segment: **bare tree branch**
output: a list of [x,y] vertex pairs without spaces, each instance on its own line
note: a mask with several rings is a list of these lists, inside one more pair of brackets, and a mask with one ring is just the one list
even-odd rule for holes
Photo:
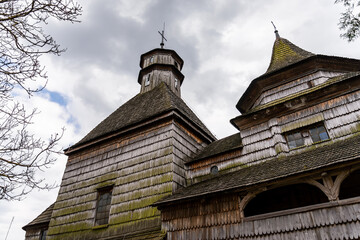
[[[39,59],[42,54],[51,54],[60,55],[63,51],[53,38],[44,32],[42,27],[50,18],[73,23],[78,22],[78,18],[81,13],[81,6],[72,0],[0,0],[0,199],[8,200],[19,199],[34,189],[48,189],[54,187],[45,183],[43,179],[37,179],[36,173],[47,168],[54,162],[53,153],[60,153],[56,146],[63,134],[55,134],[49,137],[46,141],[39,138],[27,130],[35,114],[37,114],[36,109],[27,111],[23,105],[16,101],[13,91],[16,87],[22,89],[30,96],[34,93],[42,90],[46,86],[47,78]],[[45,80],[43,84],[38,83],[36,88],[31,86],[40,79]]]

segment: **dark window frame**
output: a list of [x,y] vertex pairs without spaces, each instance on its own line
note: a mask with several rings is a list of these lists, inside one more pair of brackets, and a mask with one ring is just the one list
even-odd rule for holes
[[41,229],[40,231],[39,240],[45,240],[46,238],[48,229]]
[[306,146],[306,140],[310,141],[312,145],[313,144],[329,140],[330,138],[329,134],[323,122],[318,123],[314,124],[308,126],[296,129],[292,131],[287,132],[284,134],[289,150],[295,149],[297,148]]
[[99,226],[108,224],[110,216],[111,201],[112,197],[113,185],[112,185],[110,186],[109,186],[97,189],[97,196],[95,214],[94,224],[95,226]]

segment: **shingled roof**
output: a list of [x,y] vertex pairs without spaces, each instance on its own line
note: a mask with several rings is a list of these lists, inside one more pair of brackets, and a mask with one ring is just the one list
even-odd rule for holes
[[152,118],[173,110],[177,111],[188,119],[205,133],[214,141],[216,138],[186,104],[183,100],[174,94],[165,83],[161,83],[157,87],[150,91],[137,95],[121,106],[100,123],[81,140],[70,148],[77,147],[83,144],[107,135],[111,134]]
[[275,41],[273,47],[272,55],[270,64],[266,72],[267,73],[277,70],[289,65],[300,61],[312,56],[314,56],[314,54],[303,49],[295,45],[286,39],[284,38],[278,37]]
[[358,136],[342,141],[338,141],[334,143],[318,147],[312,150],[308,150],[304,152],[286,157],[273,159],[262,163],[243,168],[238,171],[218,176],[192,185],[178,190],[174,194],[159,201],[154,205],[159,205],[172,202],[214,193],[219,193],[224,191],[238,189],[244,187],[275,180],[301,173],[307,172],[337,164],[342,163],[360,158],[360,136]]
[[199,160],[217,155],[223,153],[237,149],[241,148],[243,146],[242,143],[240,133],[237,133],[219,140],[213,142],[204,148],[194,159],[189,159],[191,160],[186,163],[191,163]]
[[53,203],[44,211],[32,221],[23,227],[24,230],[28,229],[27,228],[39,225],[45,225],[49,223],[50,221],[54,206],[55,203]]

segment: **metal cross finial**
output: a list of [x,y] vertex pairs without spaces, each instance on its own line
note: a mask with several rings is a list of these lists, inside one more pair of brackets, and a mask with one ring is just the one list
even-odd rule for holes
[[162,39],[160,45],[162,49],[164,46],[164,40],[167,41],[167,40],[164,35],[165,27],[165,21],[164,23],[162,32],[158,31],[158,32],[161,36]]
[[276,28],[275,24],[274,24],[272,20],[271,22],[273,26],[275,31],[274,32],[276,36],[276,39],[280,39],[280,37],[277,29]]

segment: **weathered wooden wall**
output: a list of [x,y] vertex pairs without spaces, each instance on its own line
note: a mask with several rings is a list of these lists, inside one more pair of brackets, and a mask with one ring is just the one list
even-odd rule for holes
[[174,156],[173,165],[174,183],[177,185],[176,188],[180,186],[185,188],[187,176],[186,177],[187,170],[186,172],[185,162],[192,157],[194,157],[202,148],[206,146],[206,145],[199,137],[195,135],[191,132],[183,125],[179,123],[174,122],[172,135],[173,139],[173,152]]
[[267,90],[263,92],[255,102],[253,108],[257,107],[290,95],[323,83],[330,78],[335,76],[342,75],[338,72],[332,72],[318,71],[318,72],[308,75],[281,85]]
[[[100,144],[77,153],[71,154],[69,158],[52,216],[48,234],[48,239],[97,239],[109,236],[130,236],[135,232],[161,230],[160,213],[156,208],[149,206],[154,202],[170,194],[179,186],[185,186],[185,173],[183,159],[197,151],[204,143],[188,134],[177,124],[171,120],[162,124],[157,125],[140,132],[134,132],[129,135],[120,137],[107,143]],[[98,188],[114,184],[112,193],[109,226],[101,229],[94,228],[94,222],[97,192]]]
[[239,214],[236,196],[226,196],[195,201],[191,203],[179,204],[173,207],[167,207],[166,210],[162,210],[162,226],[167,232],[167,236],[169,240],[202,239],[282,239],[307,239],[311,240],[334,239],[356,239],[360,238],[360,207],[359,198],[355,201],[342,201],[338,204],[328,204],[325,208],[320,204],[318,208],[308,209],[299,209],[297,213],[289,212],[270,217],[246,218],[242,221]]
[[36,228],[32,229],[28,229],[26,230],[25,239],[28,240],[39,240],[40,238],[41,230]]
[[149,74],[144,75],[142,80],[141,93],[149,91],[154,88],[162,82],[165,82],[169,87],[176,95],[180,97],[181,96],[181,92],[180,81],[178,81],[176,88],[175,85],[175,79],[176,77],[172,71],[158,70],[154,70],[150,73],[150,83],[146,87],[145,82],[148,75]]
[[[171,54],[167,54],[163,53],[163,54],[158,53],[151,56],[147,57],[144,61],[142,68],[144,68],[152,64],[157,64],[155,63],[162,64],[166,64],[175,65],[176,67],[175,62],[176,60],[173,58]],[[181,71],[179,63],[177,63],[177,68]],[[152,62],[151,61],[151,57],[153,57]]]
[[297,152],[306,151],[306,146],[290,150],[288,147],[284,132],[287,129],[294,129],[314,123],[314,121],[323,122],[327,130],[331,140],[316,145],[327,144],[345,138],[360,132],[360,92],[358,91],[338,97],[332,99],[289,114],[283,115],[279,113],[279,117],[273,118],[268,121],[240,131],[241,139],[243,146],[241,153],[225,161],[221,161],[222,156],[215,157],[203,160],[207,167],[199,163],[190,165],[188,176],[195,182],[202,180],[204,176],[209,175],[211,165],[216,164],[220,171],[232,171],[279,156],[286,156]]

